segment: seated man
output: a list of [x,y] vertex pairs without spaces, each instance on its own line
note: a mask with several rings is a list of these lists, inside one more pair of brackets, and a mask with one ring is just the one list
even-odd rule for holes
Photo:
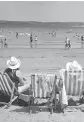
[[29,88],[31,84],[29,81],[28,82],[26,78],[24,78],[24,77],[21,73],[19,69],[20,65],[21,65],[21,61],[18,59],[14,57],[10,57],[12,58],[9,60],[7,60],[7,64],[8,68],[5,69],[4,73],[7,73],[10,78],[15,85],[19,92],[23,92]]

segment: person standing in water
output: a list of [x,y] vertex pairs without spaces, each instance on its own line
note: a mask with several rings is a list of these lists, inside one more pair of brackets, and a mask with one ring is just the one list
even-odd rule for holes
[[65,42],[65,49],[69,49],[71,46],[70,40],[67,36]]
[[81,48],[83,48],[84,44],[84,35],[82,35],[81,38]]
[[18,32],[16,32],[16,37],[18,40]]
[[5,37],[4,42],[4,48],[7,48],[8,44],[7,43],[7,39]]
[[31,33],[30,38],[30,46],[32,49],[33,38]]
[[35,47],[37,47],[37,36],[35,36]]
[[2,49],[3,47],[3,39],[0,39],[1,47]]

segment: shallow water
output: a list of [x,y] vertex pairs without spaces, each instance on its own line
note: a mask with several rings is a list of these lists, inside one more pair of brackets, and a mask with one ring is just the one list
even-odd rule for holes
[[[64,48],[65,37],[68,36],[71,40],[72,48],[79,48],[81,47],[80,43],[80,39],[75,38],[77,37],[72,37],[76,35],[77,32],[80,35],[82,35],[84,31],[84,28],[73,28],[71,33],[66,33],[70,30],[68,29],[63,29],[57,30],[57,28],[53,29],[54,28],[36,28],[31,27],[27,28],[29,27],[24,28],[26,27],[23,28],[19,27],[21,28],[17,28],[13,27],[15,28],[4,28],[2,33],[1,31],[0,34],[1,35],[7,36],[6,37],[10,48],[11,47],[17,47],[17,48],[21,47],[26,48],[24,47],[29,48],[30,48],[29,42],[30,42],[29,36],[25,34],[25,32],[31,34],[32,32],[33,38],[34,41],[36,35],[38,38],[38,48]],[[50,34],[48,33],[53,32],[54,29],[56,32],[56,37],[54,37]],[[19,34],[18,40],[16,37],[16,32],[20,33]],[[25,35],[20,35],[21,33]],[[34,42],[33,40],[33,44],[34,46]]]

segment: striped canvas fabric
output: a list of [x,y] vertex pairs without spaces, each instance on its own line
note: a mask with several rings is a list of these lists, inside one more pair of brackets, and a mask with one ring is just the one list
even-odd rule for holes
[[67,96],[68,95],[76,96],[81,94],[81,93],[84,88],[84,71],[83,70],[81,71],[65,71],[64,76],[64,80],[66,92]]
[[3,76],[0,72],[0,90],[5,94],[9,95],[10,97],[12,85],[9,83],[7,78],[4,74]]
[[44,98],[49,97],[48,93],[50,93],[52,91],[54,82],[55,76],[54,74],[43,74],[41,75],[37,74],[39,75],[34,74],[36,75],[31,75],[31,81],[32,87],[34,91],[33,95],[34,94],[33,96],[39,98]]

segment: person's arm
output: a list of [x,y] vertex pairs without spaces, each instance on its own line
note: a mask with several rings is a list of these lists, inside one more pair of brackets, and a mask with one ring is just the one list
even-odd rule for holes
[[24,73],[19,72],[21,71],[19,70],[16,71],[16,75],[19,79],[20,81],[21,82],[19,83],[24,85],[26,83],[27,79],[23,74]]
[[22,74],[18,69],[16,72],[16,75],[19,79],[20,85],[24,85],[24,81],[22,75]]

